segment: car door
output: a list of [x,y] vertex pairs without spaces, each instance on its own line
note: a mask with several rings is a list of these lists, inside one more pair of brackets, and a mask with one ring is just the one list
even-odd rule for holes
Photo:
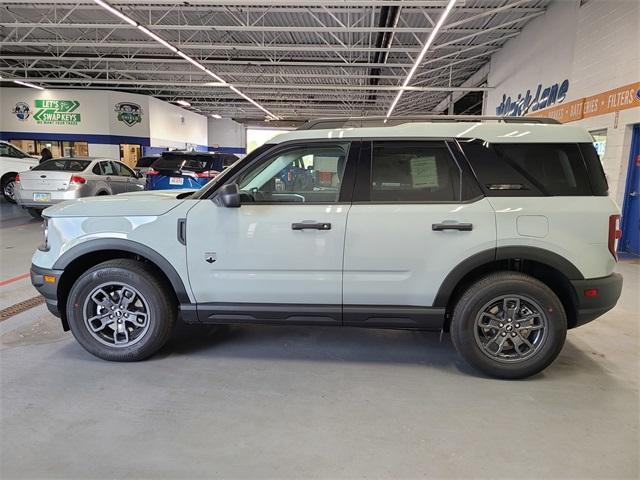
[[91,185],[91,194],[104,194],[105,191],[110,194],[115,193],[113,190],[112,179],[114,175],[114,171],[110,161],[104,160],[96,163],[91,171],[91,177],[90,181]]
[[201,200],[188,212],[186,230],[189,277],[201,320],[226,322],[269,321],[274,323],[290,321],[326,324],[341,323],[342,283],[342,269],[345,229],[354,179],[346,166],[357,153],[358,145],[347,141],[323,141],[277,147],[262,155],[227,182],[237,182],[242,193],[242,205],[238,208],[223,208],[208,200]]
[[110,161],[111,168],[111,172],[110,178],[111,182],[111,186],[113,194],[126,193],[129,189],[128,177],[122,175],[119,165],[119,162],[114,161]]
[[466,165],[458,162],[445,141],[384,140],[363,144],[353,202],[349,214],[346,232],[344,267],[344,325],[441,328],[445,310],[437,298],[440,287],[447,276],[459,263],[482,251],[492,256],[496,242],[495,214],[489,202],[483,198]]
[[118,178],[124,179],[124,183],[125,191],[141,191],[144,187],[144,181],[135,174],[135,172],[123,163],[115,161],[113,162]]

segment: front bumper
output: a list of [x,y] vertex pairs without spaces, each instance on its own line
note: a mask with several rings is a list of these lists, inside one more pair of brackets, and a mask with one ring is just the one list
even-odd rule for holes
[[[594,320],[613,308],[616,304],[621,294],[623,282],[623,277],[619,274],[615,273],[609,276],[594,279],[572,280],[571,282],[575,290],[577,299],[576,326],[582,325]],[[593,296],[588,296],[584,293],[589,291],[593,294],[594,289],[597,293]]]
[[61,313],[59,309],[57,292],[58,286],[63,270],[57,270],[42,268],[32,264],[30,271],[31,281],[32,284],[36,289],[45,299],[47,307],[52,314],[58,317],[61,317]]

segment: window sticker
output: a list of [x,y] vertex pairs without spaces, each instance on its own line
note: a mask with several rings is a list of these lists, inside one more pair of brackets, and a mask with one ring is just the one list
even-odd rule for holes
[[415,157],[410,160],[410,166],[413,188],[423,188],[438,187],[438,177],[436,160],[435,156],[427,156],[423,157]]

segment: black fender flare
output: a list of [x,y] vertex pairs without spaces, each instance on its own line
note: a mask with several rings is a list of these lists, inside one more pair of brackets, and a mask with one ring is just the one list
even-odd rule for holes
[[79,244],[71,248],[58,258],[52,268],[55,270],[63,270],[76,259],[90,253],[111,250],[124,251],[132,254],[139,255],[147,259],[158,267],[168,279],[180,303],[191,303],[190,299],[184,284],[181,278],[171,263],[155,250],[138,242],[125,239],[101,239],[89,240]]
[[577,267],[568,260],[558,254],[542,248],[525,246],[504,246],[479,252],[465,259],[450,271],[442,283],[434,299],[433,307],[446,307],[456,287],[464,277],[475,269],[489,263],[500,260],[515,259],[535,261],[553,268],[561,273],[570,280],[581,280],[585,278]]

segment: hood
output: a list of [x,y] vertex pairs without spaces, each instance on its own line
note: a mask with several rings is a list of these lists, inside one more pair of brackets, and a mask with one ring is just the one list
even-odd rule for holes
[[43,215],[50,217],[105,217],[156,216],[163,215],[185,200],[176,198],[180,195],[195,190],[172,190],[168,191],[148,191],[128,193],[111,196],[98,196],[63,202],[45,209]]

